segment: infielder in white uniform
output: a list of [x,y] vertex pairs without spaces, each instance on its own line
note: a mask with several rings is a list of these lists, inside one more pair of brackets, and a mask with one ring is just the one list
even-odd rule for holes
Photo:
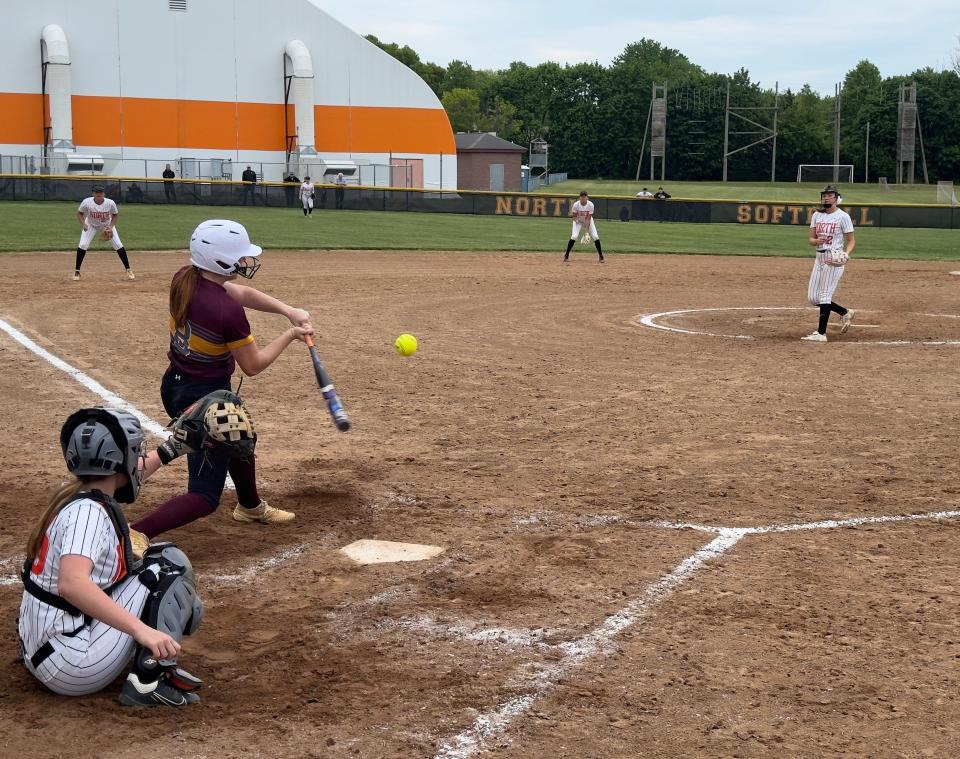
[[304,216],[311,216],[314,204],[314,185],[310,180],[310,176],[305,176],[304,180],[300,187],[300,197],[303,208]]
[[586,230],[584,238],[592,239],[599,256],[599,263],[604,263],[604,258],[599,237],[594,220],[594,204],[589,200],[587,191],[582,191],[578,200],[571,205],[569,216],[573,219],[571,236],[568,242],[563,261],[569,263],[569,255],[582,229]]
[[175,665],[182,635],[192,633],[202,620],[203,606],[196,594],[193,571],[186,556],[170,542],[149,548],[142,561],[132,552],[129,527],[117,502],[134,502],[143,480],[172,459],[191,451],[173,437],[148,455],[144,450],[144,436],[137,419],[129,412],[89,407],[71,415],[61,430],[60,441],[67,467],[76,478],[56,491],[31,535],[21,576],[25,587],[20,609],[18,631],[24,664],[35,677],[53,692],[65,695],[86,695],[100,690],[117,678],[133,656],[135,662],[119,696],[121,704],[132,706],[181,706],[200,700],[194,692],[202,682]]
[[117,253],[125,269],[126,277],[131,280],[136,279],[129,265],[127,253],[119,237],[115,224],[119,211],[115,202],[104,197],[104,188],[96,185],[93,189],[93,196],[83,200],[78,208],[77,217],[82,227],[82,232],[76,254],[75,270],[72,279],[77,282],[81,277],[80,270],[87,251],[94,238],[99,235],[105,240],[109,239],[113,248]]
[[836,187],[829,185],[821,193],[821,209],[812,215],[808,242],[817,249],[816,256],[808,287],[808,298],[811,305],[819,306],[819,329],[800,339],[813,342],[827,342],[826,331],[831,311],[840,314],[840,333],[845,333],[850,327],[855,312],[832,301],[837,286],[845,270],[845,266],[831,263],[831,250],[844,249],[848,257],[855,248],[854,226],[849,215],[837,207],[839,196]]

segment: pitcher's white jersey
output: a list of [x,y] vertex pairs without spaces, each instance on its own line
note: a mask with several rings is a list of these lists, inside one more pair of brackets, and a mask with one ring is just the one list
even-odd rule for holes
[[815,212],[811,220],[810,227],[815,230],[816,236],[822,241],[816,246],[818,251],[830,250],[844,247],[844,234],[853,232],[854,228],[851,217],[845,211],[838,209],[831,213],[827,213],[820,211]]
[[104,198],[103,202],[99,205],[96,204],[93,197],[89,197],[82,201],[78,208],[78,212],[84,215],[84,220],[87,225],[95,229],[102,230],[112,225],[112,216],[118,214],[118,208],[115,202],[108,198]]
[[845,270],[845,266],[834,266],[827,263],[826,257],[829,250],[844,247],[844,235],[855,230],[850,216],[844,211],[838,209],[831,213],[818,211],[813,214],[810,227],[819,239],[816,256],[808,284],[808,301],[813,305],[828,304],[832,302],[835,291]]

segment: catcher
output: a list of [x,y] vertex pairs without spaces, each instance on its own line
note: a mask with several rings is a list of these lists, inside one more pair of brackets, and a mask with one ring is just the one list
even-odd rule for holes
[[77,218],[81,225],[82,231],[76,252],[75,269],[72,279],[78,282],[81,278],[80,270],[87,251],[94,238],[99,236],[101,240],[110,242],[124,267],[127,279],[132,280],[136,278],[130,266],[127,253],[120,239],[115,226],[119,211],[115,201],[104,197],[104,187],[98,185],[93,187],[93,195],[82,201],[77,210]]
[[[251,243],[245,228],[232,220],[209,220],[198,225],[190,240],[191,262],[173,276],[169,294],[170,364],[161,381],[161,400],[171,418],[180,417],[192,404],[213,390],[229,391],[233,372],[237,364],[247,376],[254,376],[272,364],[289,344],[314,334],[307,311],[294,308],[258,290],[234,283],[236,277],[252,278],[260,266],[261,248]],[[188,455],[189,491],[164,503],[132,526],[147,539],[209,515],[218,508],[228,472],[233,477],[239,502],[232,512],[233,519],[240,522],[284,523],[295,519],[295,514],[268,505],[259,495],[256,482],[255,456],[252,447],[245,451],[218,446]],[[264,347],[256,345],[244,308],[284,315],[292,325]]]
[[844,268],[855,248],[855,239],[853,223],[850,216],[838,207],[839,194],[836,187],[829,185],[821,193],[821,207],[812,215],[808,241],[816,250],[816,256],[808,287],[808,299],[811,304],[819,307],[819,321],[817,330],[800,339],[812,342],[827,342],[826,330],[831,311],[840,315],[840,334],[846,333],[852,323],[855,312],[836,303],[832,299],[837,286],[844,272]]
[[30,536],[21,576],[24,588],[18,623],[21,656],[28,670],[51,691],[65,695],[87,695],[110,685],[133,657],[133,667],[122,688],[119,703],[129,706],[182,706],[198,701],[199,679],[176,666],[182,637],[195,631],[203,618],[203,605],[197,594],[194,573],[186,555],[170,542],[151,546],[144,557],[133,552],[127,523],[119,503],[134,503],[144,480],[180,455],[242,438],[239,429],[249,422],[244,411],[216,396],[202,401],[203,415],[186,416],[172,424],[172,436],[156,450],[147,455],[139,420],[130,412],[101,408],[84,408],[71,415],[61,429],[60,442],[67,468],[75,478],[55,491]]

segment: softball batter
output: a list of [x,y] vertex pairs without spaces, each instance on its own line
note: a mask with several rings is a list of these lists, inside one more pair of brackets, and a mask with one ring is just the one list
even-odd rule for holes
[[311,216],[314,205],[314,185],[310,180],[310,176],[305,176],[304,180],[300,187],[300,197],[303,209],[304,216]]
[[89,246],[97,235],[109,240],[125,269],[127,279],[134,280],[135,276],[130,267],[127,253],[119,237],[116,227],[116,221],[119,212],[116,203],[112,200],[104,197],[104,188],[100,186],[93,186],[93,196],[83,200],[78,208],[77,217],[82,227],[82,231],[76,254],[75,270],[72,279],[78,282],[81,278],[80,269]]
[[578,200],[571,205],[569,216],[573,219],[571,236],[567,245],[563,260],[569,263],[569,255],[582,229],[586,229],[589,236],[593,241],[599,257],[599,263],[604,263],[604,258],[600,241],[593,217],[594,213],[594,204],[589,199],[587,191],[581,191]]
[[817,330],[800,339],[812,342],[827,342],[826,330],[831,311],[840,315],[840,334],[845,333],[850,327],[855,312],[836,303],[832,299],[837,286],[844,272],[845,266],[828,263],[830,251],[845,248],[847,255],[851,255],[855,247],[854,227],[850,216],[838,207],[839,194],[835,186],[829,185],[821,192],[821,210],[815,212],[811,219],[808,242],[817,249],[816,256],[808,286],[808,299],[811,304],[819,307],[819,321]]
[[[254,376],[270,366],[292,342],[314,334],[307,311],[292,307],[256,289],[232,282],[238,277],[252,278],[260,266],[261,247],[251,244],[246,228],[230,220],[207,220],[198,226],[190,239],[191,262],[172,277],[169,300],[169,365],[161,381],[161,400],[170,418],[175,418],[198,399],[215,390],[229,390],[234,369],[238,364],[246,376]],[[189,491],[166,502],[132,526],[149,539],[213,513],[219,505],[228,471],[233,479],[239,503],[232,512],[233,519],[240,522],[282,523],[294,520],[294,513],[270,506],[257,493],[255,455],[239,456],[227,449],[188,454]],[[264,347],[256,344],[244,308],[284,315],[292,325]]]
[[63,455],[74,480],[57,489],[30,537],[22,577],[25,586],[18,623],[21,652],[26,668],[51,691],[64,695],[87,695],[107,687],[134,658],[134,664],[120,694],[120,703],[129,706],[182,706],[200,699],[194,693],[201,681],[175,666],[182,636],[197,629],[204,613],[188,558],[170,542],[153,548],[142,563],[132,553],[128,526],[118,502],[133,503],[144,479],[185,451],[173,438],[148,455],[139,421],[129,412],[90,407],[71,414],[59,434]]

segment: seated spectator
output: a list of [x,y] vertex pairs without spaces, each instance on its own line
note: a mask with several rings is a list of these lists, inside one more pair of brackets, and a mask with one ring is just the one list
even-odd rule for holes
[[658,190],[653,197],[657,199],[668,199],[672,197],[671,195],[664,190],[662,186],[658,188]]

